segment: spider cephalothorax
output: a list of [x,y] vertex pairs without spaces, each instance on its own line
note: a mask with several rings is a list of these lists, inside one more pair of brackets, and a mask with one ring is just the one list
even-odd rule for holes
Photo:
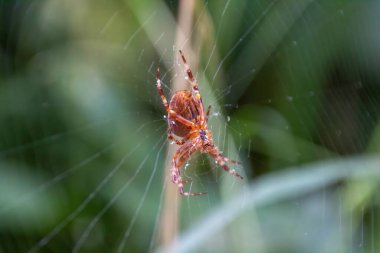
[[[221,155],[217,148],[213,143],[212,134],[207,125],[209,113],[212,106],[209,106],[207,112],[204,112],[204,108],[197,84],[191,70],[187,64],[184,56],[181,50],[179,52],[185,67],[190,82],[192,86],[192,92],[187,90],[177,91],[168,103],[162,91],[159,68],[157,71],[157,88],[162,100],[168,115],[168,139],[181,146],[176,152],[172,159],[171,179],[173,183],[177,184],[181,195],[190,196],[202,195],[207,192],[197,193],[184,192],[183,184],[189,182],[183,180],[180,174],[180,168],[195,151],[199,151],[205,153],[209,153],[221,167],[229,173],[237,177],[242,178],[235,170],[229,168],[226,164],[226,162],[237,164],[239,163]],[[173,134],[183,138],[180,140],[174,138]]]

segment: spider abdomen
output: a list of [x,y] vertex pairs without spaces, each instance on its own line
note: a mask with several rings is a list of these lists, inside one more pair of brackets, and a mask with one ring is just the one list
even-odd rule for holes
[[[197,108],[195,99],[191,91],[185,90],[175,92],[169,103],[169,108],[174,111],[179,115],[192,122],[196,122],[199,115],[198,109]],[[172,130],[174,134],[180,137],[183,137],[191,131],[191,127],[183,124],[177,120],[173,116],[169,115],[168,120],[169,126]]]

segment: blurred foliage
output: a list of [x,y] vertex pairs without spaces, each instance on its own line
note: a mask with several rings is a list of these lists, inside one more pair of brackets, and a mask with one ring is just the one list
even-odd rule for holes
[[[208,252],[376,252],[380,250],[379,177],[363,162],[352,167],[369,175],[334,178],[334,171],[345,171],[348,167],[339,164],[330,172],[324,169],[316,187],[311,190],[301,186],[295,195],[277,197],[281,192],[267,196],[261,205],[244,207],[244,200],[254,199],[261,190],[276,190],[286,172],[290,173],[290,182],[296,182],[316,163],[321,170],[338,161],[360,157],[365,161],[379,153],[380,79],[380,60],[379,1],[329,0],[229,0],[225,1],[196,1],[193,16],[193,29],[187,39],[194,49],[194,54],[185,52],[189,62],[199,62],[196,71],[204,103],[213,105],[210,125],[219,148],[228,156],[244,163],[236,169],[247,174],[244,181],[238,181],[213,164],[207,155],[193,156],[184,170],[185,175],[193,179],[192,190],[210,192],[206,197],[181,199],[179,240],[202,226],[199,221],[213,222],[213,213],[221,213],[219,230],[199,230],[205,239],[181,246]],[[161,66],[165,94],[170,98],[173,76],[173,66],[179,62],[175,42],[179,5],[177,1],[102,0],[82,1],[6,1],[0,3],[0,252],[142,252],[162,250],[160,243],[160,216],[165,208],[164,193],[168,180],[164,177],[167,142],[164,109],[155,87],[155,68]],[[230,208],[241,216],[230,216],[227,207],[235,198],[243,201]],[[268,174],[274,177],[267,185],[265,179]],[[257,184],[253,191],[244,190]]]

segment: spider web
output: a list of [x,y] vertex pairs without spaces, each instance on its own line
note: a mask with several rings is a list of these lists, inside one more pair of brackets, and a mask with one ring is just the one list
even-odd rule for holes
[[[0,128],[0,252],[330,252],[377,252],[380,248],[379,239],[379,117],[380,113],[379,38],[376,28],[380,6],[376,1],[368,2],[319,0],[195,1],[190,31],[180,45],[175,42],[178,22],[182,14],[177,1],[114,1],[36,1],[18,2],[4,1],[0,4],[4,23],[1,34],[0,69]],[[162,103],[155,86],[156,68],[160,65],[164,92],[168,100],[175,91],[173,87],[178,80],[186,80],[186,74],[179,58],[178,49],[192,48],[184,52],[197,78],[205,107],[212,106],[209,126],[213,133],[215,143],[225,156],[242,162],[241,166],[230,166],[245,176],[242,181],[226,173],[206,154],[194,154],[182,168],[182,175],[193,182],[185,187],[192,192],[208,192],[206,196],[185,198],[176,195],[169,199],[167,192],[172,184],[167,176],[167,126]],[[174,214],[169,223],[163,223],[165,213]],[[172,211],[170,203],[178,203]],[[164,241],[171,232],[171,241]]]

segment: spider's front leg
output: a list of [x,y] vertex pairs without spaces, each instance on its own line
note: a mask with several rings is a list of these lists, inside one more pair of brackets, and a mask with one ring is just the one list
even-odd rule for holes
[[235,161],[221,155],[218,150],[214,147],[213,149],[208,152],[213,156],[213,157],[218,164],[226,171],[230,174],[241,179],[243,179],[244,178],[233,169],[230,169],[226,163],[226,162],[230,162],[234,164],[240,164],[240,162]]
[[[201,192],[197,193],[185,192],[184,189],[184,184],[188,183],[191,181],[182,180],[182,178],[180,174],[180,169],[184,162],[197,150],[192,146],[191,142],[183,146],[177,150],[177,151],[174,155],[172,160],[171,181],[176,184],[178,185],[179,193],[184,196],[198,196],[203,195],[208,193],[206,192]],[[179,156],[178,162],[177,164],[177,159]]]

